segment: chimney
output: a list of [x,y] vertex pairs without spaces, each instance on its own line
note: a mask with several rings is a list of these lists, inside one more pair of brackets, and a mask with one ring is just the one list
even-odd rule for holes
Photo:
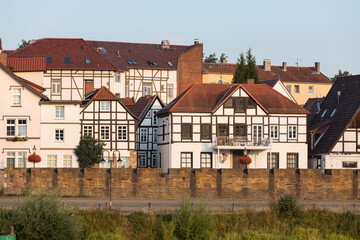
[[222,58],[221,61],[221,63],[227,63],[227,62],[226,58]]
[[0,64],[5,65],[3,66],[7,67],[7,54],[5,53],[0,52]]
[[341,91],[337,91],[337,103],[340,103],[341,97]]
[[263,63],[264,67],[263,65],[265,71],[271,71],[271,61],[269,59],[265,59]]
[[170,48],[170,44],[168,40],[163,40],[162,39],[161,44],[162,49],[169,49]]
[[283,71],[287,71],[287,64],[288,63],[284,62],[283,61],[282,66]]
[[318,75],[320,72],[320,62],[315,62],[315,70]]
[[197,39],[195,39],[194,44],[194,45],[198,45],[199,44],[199,40]]
[[247,79],[246,83],[249,84],[254,84],[254,82],[255,84],[254,79]]

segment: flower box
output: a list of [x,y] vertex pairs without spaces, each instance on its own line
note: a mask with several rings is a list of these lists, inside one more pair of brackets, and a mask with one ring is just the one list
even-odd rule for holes
[[14,141],[12,142],[19,141],[26,141],[29,139],[26,137],[8,137],[7,136],[6,141]]

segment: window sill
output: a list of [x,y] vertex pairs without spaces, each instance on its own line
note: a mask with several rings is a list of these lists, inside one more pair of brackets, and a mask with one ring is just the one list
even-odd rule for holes
[[10,107],[23,107],[20,105],[13,105]]

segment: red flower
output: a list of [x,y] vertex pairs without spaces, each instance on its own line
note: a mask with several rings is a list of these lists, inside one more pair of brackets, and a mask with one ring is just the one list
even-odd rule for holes
[[252,160],[250,157],[251,156],[241,156],[240,159],[240,164],[248,165],[251,164]]
[[34,153],[32,155],[31,153],[28,157],[28,161],[31,162],[36,162],[34,163],[39,162],[41,161],[41,157],[38,155]]

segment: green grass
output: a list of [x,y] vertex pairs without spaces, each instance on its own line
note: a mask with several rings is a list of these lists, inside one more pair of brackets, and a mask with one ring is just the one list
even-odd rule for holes
[[[350,212],[336,213],[325,210],[315,209],[305,211],[298,207],[296,199],[286,196],[273,204],[270,210],[259,212],[249,209],[239,211],[231,213],[210,213],[202,203],[191,207],[188,201],[184,201],[177,211],[166,214],[157,214],[153,212],[135,212],[127,216],[123,215],[119,210],[95,209],[91,210],[63,209],[59,202],[59,198],[52,196],[30,196],[28,200],[23,203],[19,203],[13,210],[0,209],[0,228],[1,232],[7,232],[10,226],[15,226],[15,231],[19,239],[34,239],[22,236],[47,232],[51,224],[53,231],[68,232],[71,228],[75,236],[80,234],[82,240],[125,240],[130,239],[143,240],[170,240],[195,239],[224,240],[253,239],[285,240],[306,239],[310,240],[325,239],[341,240],[354,239],[360,239],[360,216]],[[56,239],[46,235],[35,239]],[[60,223],[63,227],[57,227]]]

